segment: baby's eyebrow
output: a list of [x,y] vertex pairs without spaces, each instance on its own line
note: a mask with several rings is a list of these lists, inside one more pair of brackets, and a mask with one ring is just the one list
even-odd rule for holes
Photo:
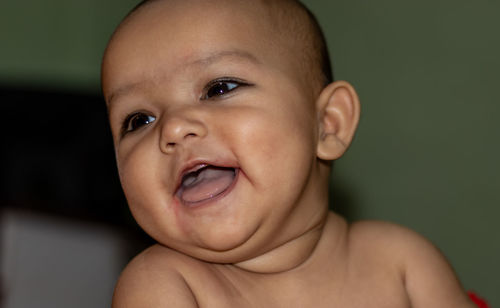
[[[184,69],[195,66],[208,66],[212,64],[222,60],[226,58],[233,58],[242,60],[250,62],[254,64],[262,64],[255,56],[248,52],[240,50],[224,50],[212,53],[190,62],[186,64],[183,68]],[[124,95],[139,87],[148,82],[144,81],[140,81],[127,84],[115,90],[111,93],[106,101],[108,106],[110,106],[112,102],[116,97]]]
[[113,100],[120,96],[124,95],[129,92],[138,87],[143,83],[141,82],[138,82],[134,83],[128,84],[119,88],[111,93],[106,100],[105,100],[108,107],[112,105]]
[[254,63],[255,64],[260,64],[260,62],[255,56],[248,52],[240,50],[223,50],[225,51],[220,51],[212,53],[202,58],[194,60],[195,61],[190,62],[187,66],[209,65],[213,63],[221,60],[228,57],[240,58]]

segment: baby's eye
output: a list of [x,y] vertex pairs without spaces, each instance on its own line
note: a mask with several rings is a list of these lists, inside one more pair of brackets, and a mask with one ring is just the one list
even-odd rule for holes
[[131,114],[127,117],[123,123],[122,130],[122,135],[124,135],[130,132],[132,132],[138,129],[155,121],[157,119],[153,116],[149,115],[142,112],[137,112],[132,114]]
[[240,80],[229,78],[220,78],[222,79],[217,79],[211,82],[205,87],[204,94],[202,99],[210,99],[218,97],[223,96],[236,89],[241,86],[246,86],[250,84],[244,82]]

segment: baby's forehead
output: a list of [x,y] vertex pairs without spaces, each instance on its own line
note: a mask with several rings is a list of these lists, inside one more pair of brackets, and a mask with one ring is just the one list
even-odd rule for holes
[[[315,37],[307,11],[293,0],[275,0],[271,1],[255,0],[250,1],[236,0],[149,0],[142,3],[125,18],[116,31],[110,43],[112,45],[115,37],[156,35],[158,39],[158,45],[149,45],[135,46],[131,43],[125,48],[132,49],[142,48],[141,52],[145,54],[152,53],[154,49],[167,44],[169,48],[175,48],[179,41],[170,41],[161,31],[175,29],[175,37],[189,43],[206,39],[208,31],[202,31],[210,28],[213,39],[207,44],[226,44],[232,40],[239,51],[251,54],[250,48],[257,47],[267,53],[271,53],[289,63],[289,69],[293,68],[294,74],[304,76],[308,79],[320,80],[322,61],[316,46]],[[237,29],[232,37],[223,35],[217,36],[218,32],[224,32],[229,28]],[[106,65],[106,55],[102,65]],[[240,43],[244,41],[246,45]]]

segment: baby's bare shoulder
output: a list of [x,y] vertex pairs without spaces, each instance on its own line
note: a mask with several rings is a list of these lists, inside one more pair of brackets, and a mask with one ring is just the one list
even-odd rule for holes
[[179,269],[187,265],[191,260],[187,257],[166,247],[159,245],[153,245],[134,258],[127,266],[122,273],[115,288],[113,299],[113,307],[127,308],[142,307],[197,307],[196,301],[190,288],[184,279]]
[[419,234],[405,227],[390,223],[377,221],[365,221],[352,224],[349,233],[349,244],[351,252],[355,258],[374,260],[374,264],[384,264],[389,267],[395,268],[401,275],[401,281],[405,288],[412,307],[474,307],[470,302],[450,264],[436,246]]
[[349,244],[355,249],[364,250],[370,250],[374,257],[379,256],[388,257],[396,262],[403,261],[408,256],[409,250],[417,249],[418,250],[423,249],[426,251],[436,251],[436,248],[429,241],[419,234],[412,230],[397,224],[380,221],[360,221],[350,225],[348,237]]

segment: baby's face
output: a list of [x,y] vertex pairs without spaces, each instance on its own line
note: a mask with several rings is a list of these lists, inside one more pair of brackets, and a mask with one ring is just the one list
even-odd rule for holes
[[272,45],[276,40],[258,8],[247,7],[234,1],[217,1],[217,5],[202,4],[197,1],[179,1],[170,4],[163,1],[145,7],[125,23],[111,41],[103,62],[103,90],[108,104],[120,177],[132,213],[143,229],[161,243],[190,255],[212,262],[237,262],[264,252],[301,234],[325,214],[324,177],[316,157],[318,134],[317,116],[313,96],[294,65],[293,51],[281,54]]

